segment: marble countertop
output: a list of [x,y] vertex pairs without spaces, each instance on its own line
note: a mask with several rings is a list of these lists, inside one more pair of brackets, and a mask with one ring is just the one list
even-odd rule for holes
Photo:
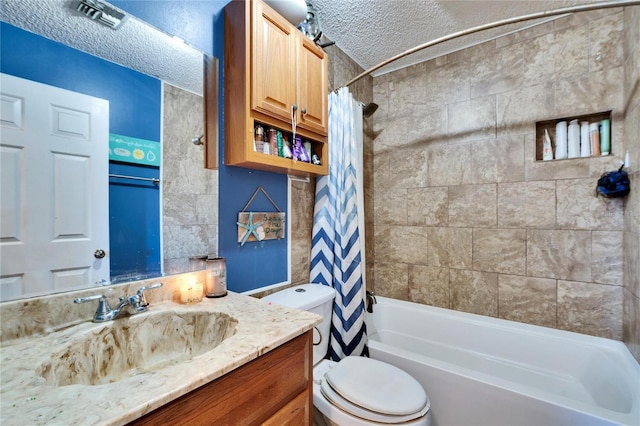
[[5,425],[120,425],[125,424],[215,379],[273,349],[310,329],[321,321],[321,317],[312,313],[270,304],[251,297],[229,292],[228,296],[215,299],[206,299],[195,305],[183,305],[170,302],[152,304],[149,312],[137,315],[145,315],[155,312],[190,309],[211,312],[223,312],[238,320],[235,334],[221,342],[215,349],[185,361],[150,372],[143,372],[110,384],[53,386],[46,383],[45,379],[36,373],[37,368],[50,358],[53,350],[75,335],[99,326],[89,321],[43,334],[28,336],[2,342],[0,353],[0,424]]

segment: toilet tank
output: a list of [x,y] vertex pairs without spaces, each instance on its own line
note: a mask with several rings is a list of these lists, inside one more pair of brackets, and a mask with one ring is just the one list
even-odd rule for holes
[[266,296],[261,299],[265,301],[315,313],[322,316],[323,320],[319,325],[314,328],[313,335],[313,361],[314,365],[321,361],[327,355],[329,340],[333,301],[336,295],[334,288],[319,284],[304,284],[288,288]]

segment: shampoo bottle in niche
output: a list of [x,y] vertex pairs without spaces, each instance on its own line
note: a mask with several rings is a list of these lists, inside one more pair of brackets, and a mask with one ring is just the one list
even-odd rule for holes
[[553,158],[553,152],[551,144],[551,139],[547,129],[545,129],[544,133],[543,144],[543,148],[542,159],[545,161],[552,160]]
[[556,144],[555,159],[563,159],[567,158],[568,150],[568,136],[567,121],[561,121],[556,124],[556,136],[555,140]]
[[599,123],[590,123],[590,136],[592,156],[601,156],[600,145]]
[[206,260],[207,267],[206,274],[206,282],[205,293],[206,297],[214,298],[226,296],[227,295],[226,272],[226,262],[225,258],[219,257],[214,258],[210,258]]
[[609,119],[605,119],[600,122],[599,131],[600,129],[600,141],[601,155],[606,156],[610,154],[610,141],[611,123]]
[[571,121],[568,128],[568,158],[575,158],[580,156],[580,126],[577,119]]
[[587,157],[591,156],[591,148],[589,128],[589,121],[582,121],[580,129],[580,157]]

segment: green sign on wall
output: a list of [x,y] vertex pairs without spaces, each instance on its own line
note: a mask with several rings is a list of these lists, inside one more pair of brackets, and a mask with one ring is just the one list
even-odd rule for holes
[[109,134],[109,160],[145,165],[160,166],[160,160],[161,154],[159,142],[130,137],[116,134]]

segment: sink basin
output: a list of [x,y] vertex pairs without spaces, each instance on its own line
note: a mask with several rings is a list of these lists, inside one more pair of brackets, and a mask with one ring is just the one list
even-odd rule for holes
[[62,386],[75,384],[92,385],[112,383],[140,373],[155,371],[170,365],[185,361],[212,350],[227,338],[235,334],[238,321],[230,315],[218,312],[188,311],[181,312],[171,311],[152,312],[120,318],[114,321],[98,325],[91,330],[74,336],[60,348],[55,348],[50,358],[37,368],[37,374],[45,379],[49,385]]

